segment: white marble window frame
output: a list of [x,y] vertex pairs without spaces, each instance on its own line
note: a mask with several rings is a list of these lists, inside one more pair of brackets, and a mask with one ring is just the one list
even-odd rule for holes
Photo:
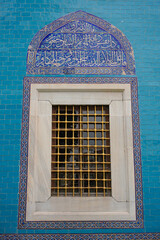
[[[134,170],[133,147],[132,119],[131,102],[131,91],[130,84],[31,84],[30,101],[29,136],[28,161],[27,199],[26,218],[27,221],[94,221],[99,220],[103,221],[114,220],[136,220],[135,197],[135,179]],[[110,113],[111,168],[112,190],[112,197],[51,197],[51,137],[52,105],[66,105],[109,105]]]

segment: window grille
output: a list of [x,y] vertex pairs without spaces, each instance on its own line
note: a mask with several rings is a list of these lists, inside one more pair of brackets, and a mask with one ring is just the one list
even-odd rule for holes
[[109,117],[109,106],[104,105],[88,106],[81,106],[60,105],[52,107],[52,147],[51,190],[51,196],[97,196],[111,196],[111,173],[110,150]]

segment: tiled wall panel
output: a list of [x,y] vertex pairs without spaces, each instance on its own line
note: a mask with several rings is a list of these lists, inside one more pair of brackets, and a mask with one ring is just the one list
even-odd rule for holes
[[[94,233],[140,233],[160,232],[160,93],[160,57],[159,59],[160,47],[159,43],[160,33],[159,29],[160,23],[160,0],[154,0],[115,1],[107,0],[71,0],[67,1],[61,0],[15,0],[11,1],[7,0],[1,1],[1,23],[0,21],[1,44],[0,65],[1,63],[0,86],[0,164],[0,233]],[[60,17],[78,10],[82,10],[95,15],[105,20],[114,25],[124,33],[131,43],[134,50],[136,65],[136,74],[138,78],[139,90],[138,88],[139,99],[142,160],[144,220],[144,228],[136,230],[132,229],[114,229],[70,230],[17,230],[18,214],[18,195],[19,173],[22,106],[23,80],[26,70],[26,57],[28,45],[34,36],[41,28]]]

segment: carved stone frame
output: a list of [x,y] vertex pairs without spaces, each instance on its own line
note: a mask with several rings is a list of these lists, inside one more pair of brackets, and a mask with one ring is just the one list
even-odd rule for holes
[[[143,228],[143,205],[142,190],[141,167],[140,144],[139,117],[138,112],[137,80],[135,77],[112,77],[83,77],[79,78],[75,77],[69,77],[65,78],[61,77],[25,77],[24,80],[24,86],[23,109],[22,129],[21,150],[20,177],[19,202],[19,220],[18,222],[19,228],[26,229],[58,229],[89,228],[139,228]],[[28,150],[29,128],[30,97],[31,84],[41,84],[39,83],[48,84],[61,84],[65,83],[76,84],[108,84],[112,83],[117,84],[130,84],[131,88],[132,119],[133,133],[133,149],[135,176],[135,187],[136,209],[136,221],[116,221],[52,221],[26,221],[26,214],[27,192],[28,163]]]

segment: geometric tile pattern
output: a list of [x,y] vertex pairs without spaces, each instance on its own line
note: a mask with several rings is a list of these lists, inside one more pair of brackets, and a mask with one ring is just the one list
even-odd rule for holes
[[35,35],[28,48],[27,61],[27,74],[38,74],[42,75],[57,74],[96,74],[119,75],[135,75],[135,66],[133,50],[129,42],[122,32],[107,22],[97,17],[82,11],[77,11],[79,12],[72,13],[54,21],[42,29]]
[[[142,187],[141,164],[140,136],[139,121],[138,99],[137,90],[137,77],[26,77],[24,78],[23,101],[22,131],[21,140],[21,152],[20,173],[19,198],[18,227],[22,229],[90,229],[119,228],[143,228],[143,204]],[[132,113],[133,135],[133,147],[135,175],[136,202],[136,221],[38,221],[26,221],[26,213],[27,179],[28,155],[28,145],[29,123],[30,96],[30,89],[31,85],[36,83],[41,84],[62,84],[66,83],[75,84],[112,84],[131,84],[131,95]],[[63,235],[56,239],[64,239]],[[84,235],[87,236],[83,239],[89,239],[89,235]],[[80,236],[76,234],[77,238],[75,239],[82,239],[77,236]],[[108,239],[103,237],[97,239]]]
[[124,233],[122,234],[8,234],[2,235],[1,234],[0,239],[5,240],[28,240],[130,240],[154,240],[152,239],[159,240],[160,238],[160,233]]

